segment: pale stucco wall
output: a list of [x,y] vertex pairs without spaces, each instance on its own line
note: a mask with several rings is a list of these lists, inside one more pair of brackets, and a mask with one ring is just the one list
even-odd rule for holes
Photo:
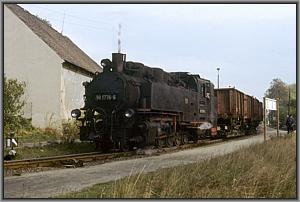
[[78,109],[84,106],[84,103],[83,96],[85,92],[84,85],[83,87],[82,82],[91,80],[91,78],[65,68],[62,68],[61,71],[61,117],[64,119],[71,119],[71,110],[78,108]]
[[24,109],[25,111],[25,116],[29,117],[32,116],[32,122],[34,126],[45,127],[57,124],[61,118],[60,100],[61,80],[62,59],[36,35],[18,18],[7,8],[4,5],[4,72],[7,78],[15,78],[21,81],[25,81],[27,85],[25,96],[27,104]]

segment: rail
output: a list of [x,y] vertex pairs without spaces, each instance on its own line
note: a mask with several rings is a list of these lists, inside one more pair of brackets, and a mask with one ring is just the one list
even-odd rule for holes
[[[98,160],[106,161],[115,159],[128,157],[141,156],[141,154],[138,154],[135,150],[130,152],[124,152],[106,153],[94,152],[77,154],[63,155],[59,156],[45,157],[30,159],[4,161],[4,168],[7,169],[30,168],[39,167],[49,167],[73,165],[79,167],[81,166],[77,164],[85,162],[89,162]],[[179,150],[191,149],[196,147],[225,142],[220,139],[214,139],[212,140],[203,140],[196,143],[192,143],[183,145],[176,147],[169,147],[159,148],[154,152],[150,155],[165,154],[163,153],[175,152]],[[234,136],[236,137],[231,137],[226,140],[229,141],[234,141],[234,139],[241,139],[248,138],[248,136]]]
[[29,159],[18,160],[4,161],[4,168],[8,169],[12,169],[28,167],[50,167],[56,165],[67,165],[69,160],[70,161],[75,163],[79,161],[84,162],[85,162],[97,160],[108,160],[121,157],[126,157],[134,155],[134,153],[132,152],[127,152],[109,153],[105,154],[98,152],[90,152],[92,153],[73,154],[69,155],[65,155],[48,157]]

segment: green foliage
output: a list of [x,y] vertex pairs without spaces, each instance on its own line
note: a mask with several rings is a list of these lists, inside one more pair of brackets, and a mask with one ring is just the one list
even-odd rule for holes
[[62,131],[63,135],[62,137],[64,141],[69,142],[74,142],[75,139],[79,139],[79,128],[76,124],[75,121],[71,120],[67,120],[62,122]]
[[268,88],[265,94],[266,97],[275,99],[279,98],[280,100],[280,105],[286,105],[288,101],[288,85],[280,79],[278,78],[274,78],[270,84],[269,90]]
[[32,127],[31,129],[25,128],[23,128],[18,131],[17,138],[20,142],[21,144],[24,143],[29,143],[29,142],[33,143],[37,143],[45,141],[61,140],[59,141],[73,143],[75,139],[79,139],[79,129],[77,125],[76,125],[74,121],[67,120],[62,122],[62,127],[60,130],[59,128],[47,127],[42,129],[40,128]]
[[288,86],[290,94],[290,114],[292,114],[295,119],[297,112],[296,108],[297,104],[296,96],[297,98],[296,91],[296,84],[292,84]]
[[32,129],[20,129],[17,134],[16,137],[17,138],[20,145],[21,145],[24,143],[29,143],[29,142],[34,144],[39,143],[45,141],[51,141],[56,140],[58,139],[60,135],[58,131],[50,128],[40,129],[42,128],[37,128],[33,127]]
[[[279,114],[280,126],[281,128],[285,128],[285,123],[287,118],[289,107],[290,104],[290,111],[289,113],[293,115],[294,119],[296,118],[296,84],[292,84],[288,85],[280,79],[276,78],[271,81],[269,89],[265,92],[265,96],[269,98],[276,99],[280,98],[279,99]],[[269,114],[270,125],[274,127],[277,125],[277,120],[273,117],[276,117],[276,111],[271,111]]]
[[296,97],[296,84],[291,84],[288,86],[290,90],[290,93],[291,99],[296,99],[297,95]]
[[4,120],[4,132],[6,135],[10,132],[19,130],[20,128],[25,127],[30,128],[31,126],[30,121],[22,117],[22,109],[25,103],[22,97],[24,94],[25,83],[23,82],[19,82],[15,79],[8,79],[4,76],[3,104]]
[[52,116],[50,116],[49,126],[44,129],[36,128],[31,125],[31,121],[27,119],[22,117],[23,109],[25,102],[23,98],[24,94],[25,87],[26,87],[24,82],[20,82],[15,79],[7,79],[4,75],[4,100],[3,104],[4,112],[4,135],[8,136],[10,132],[15,132],[17,138],[20,144],[27,142],[35,143],[48,140],[55,140],[60,139],[64,142],[68,142],[72,143],[75,139],[79,138],[79,129],[74,121],[67,120],[62,122],[62,128],[60,129],[51,127]]
[[[87,142],[75,143],[63,142],[61,143],[53,143],[49,145],[44,146],[28,147],[21,147],[15,148],[17,152],[16,160],[23,159],[33,158],[48,157],[60,155],[77,154],[83,153],[94,152],[95,151],[95,147],[94,143]],[[34,144],[37,145],[39,144]]]

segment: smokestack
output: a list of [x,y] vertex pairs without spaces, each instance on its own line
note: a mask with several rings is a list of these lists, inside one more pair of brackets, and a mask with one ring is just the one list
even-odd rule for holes
[[126,54],[118,53],[112,53],[112,68],[114,72],[123,72],[124,67],[126,62]]

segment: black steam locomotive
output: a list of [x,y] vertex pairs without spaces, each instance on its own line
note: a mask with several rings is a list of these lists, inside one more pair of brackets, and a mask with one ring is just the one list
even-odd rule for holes
[[190,140],[196,141],[200,138],[208,138],[217,136],[216,121],[216,112],[214,90],[214,85],[208,80],[202,78],[198,75],[193,75],[186,72],[175,72],[167,73],[159,68],[150,68],[140,63],[130,62],[126,62],[126,55],[119,53],[112,53],[112,61],[105,59],[100,62],[103,69],[103,73],[96,73],[95,77],[89,82],[84,82],[85,92],[84,99],[85,103],[84,108],[72,110],[71,115],[79,121],[81,121],[80,128],[80,140],[93,140],[104,150],[112,148],[118,148],[125,150],[148,145],[155,145],[159,147],[184,144]]

